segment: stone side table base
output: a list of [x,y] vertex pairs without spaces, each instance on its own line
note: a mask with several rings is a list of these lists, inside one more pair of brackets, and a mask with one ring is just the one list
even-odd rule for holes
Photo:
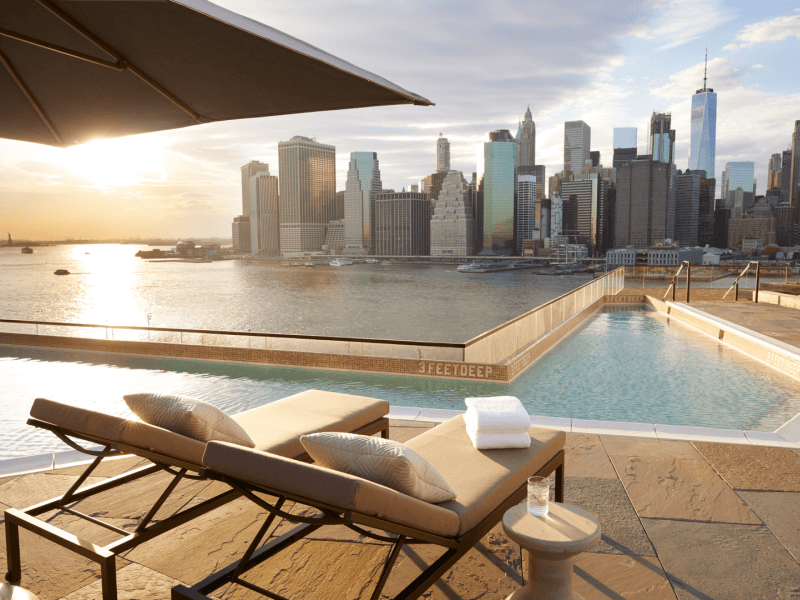
[[597,544],[601,534],[600,525],[592,515],[576,507],[553,503],[547,516],[535,517],[528,513],[525,502],[508,510],[503,517],[503,528],[510,539],[518,543],[528,556],[526,585],[509,596],[505,600],[585,600],[572,590],[573,565],[575,556]]

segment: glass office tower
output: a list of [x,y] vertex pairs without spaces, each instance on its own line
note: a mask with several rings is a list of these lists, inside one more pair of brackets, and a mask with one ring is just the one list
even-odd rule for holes
[[483,154],[483,180],[484,190],[483,213],[483,254],[493,255],[509,255],[513,253],[514,223],[515,164],[518,145],[509,130],[499,130],[489,133],[489,141],[484,143]]
[[715,178],[715,154],[717,107],[717,95],[706,84],[707,79],[705,75],[703,88],[698,90],[692,98],[691,121],[691,132],[689,158],[689,170],[705,170],[707,178]]
[[365,253],[375,253],[375,241],[374,236],[375,226],[374,205],[376,195],[381,193],[382,187],[377,153],[371,152],[352,152],[348,170],[348,174],[344,196],[345,230],[345,252],[358,254]]
[[726,199],[729,192],[741,187],[744,192],[755,194],[756,190],[756,181],[754,178],[754,162],[750,161],[745,161],[741,162],[732,162],[726,163],[726,167],[722,174],[722,197]]

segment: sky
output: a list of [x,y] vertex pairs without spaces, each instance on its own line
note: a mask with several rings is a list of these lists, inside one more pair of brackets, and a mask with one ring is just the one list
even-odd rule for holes
[[704,53],[708,47],[708,84],[718,95],[716,176],[719,183],[726,161],[755,161],[758,194],[764,193],[768,158],[788,148],[795,120],[800,118],[800,0],[769,2],[709,0],[537,0],[387,0],[307,1],[216,0],[217,4],[299,38],[433,101],[434,107],[396,106],[235,121],[90,143],[65,150],[0,139],[0,231],[19,240],[230,236],[232,218],[241,213],[241,166],[254,159],[270,164],[270,174],[278,175],[277,143],[297,135],[309,135],[336,147],[337,189],[344,189],[350,151],[378,152],[383,187],[400,191],[434,171],[436,140],[441,132],[451,142],[451,168],[470,174],[476,169],[477,152],[488,131],[506,128],[515,133],[528,105],[536,125],[536,163],[545,164],[548,177],[563,168],[564,121],[581,119],[591,126],[592,150],[600,150],[603,164],[611,163],[613,127],[638,127],[639,153],[647,153],[649,119],[653,111],[672,113],[678,169],[688,168],[690,98],[703,84]]

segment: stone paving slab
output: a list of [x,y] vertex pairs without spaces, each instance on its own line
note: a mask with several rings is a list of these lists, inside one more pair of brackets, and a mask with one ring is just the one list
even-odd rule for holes
[[[141,467],[148,466],[152,463],[146,459],[135,456],[129,456],[112,460],[104,460],[92,473],[92,477],[113,477],[134,469]],[[46,473],[57,473],[61,475],[81,475],[87,468],[89,464],[82,464],[58,469]]]
[[266,513],[247,499],[240,498],[202,516],[125,553],[127,559],[178,580],[192,584],[196,583],[242,556],[264,520]]
[[[14,508],[21,509],[62,495],[78,480],[77,476],[58,475],[40,472],[20,476],[11,481],[6,482],[0,486],[0,502]],[[84,485],[89,485],[103,481],[103,478],[95,477],[88,477]]]
[[677,600],[674,591],[660,563],[657,558],[622,555],[614,555],[586,552],[576,558],[573,569],[573,589],[586,600]]
[[733,489],[772,491],[789,491],[800,492],[800,457],[789,449],[781,448],[746,446],[735,446],[703,442],[692,443],[708,462],[728,483]]
[[611,456],[612,461],[639,517],[732,523],[762,524],[761,522],[708,464],[698,460],[660,459]]
[[773,533],[785,548],[800,562],[800,494],[789,492],[763,492],[739,491],[738,494],[753,511]]
[[[20,529],[20,541],[22,565],[22,578],[20,585],[38,596],[40,600],[56,600],[99,579],[101,570],[97,564],[57,545],[41,538],[23,529]],[[5,526],[4,520],[0,522],[0,563],[3,575],[6,571],[6,557]],[[118,570],[128,565],[129,561],[117,557],[115,566]],[[8,507],[0,505],[4,510]]]
[[[173,476],[165,472],[159,472],[85,499],[78,502],[75,509],[95,517],[140,518],[150,509],[172,480]],[[182,480],[176,487],[164,503],[157,514],[157,519],[162,519],[176,512],[187,505],[196,495],[209,485],[209,481]]]
[[569,433],[564,448],[566,456],[565,472],[568,476],[583,477],[596,477],[616,480],[617,476],[598,435],[591,434]]
[[619,456],[649,458],[692,460],[704,460],[690,442],[680,441],[657,440],[619,436],[601,435],[600,439],[609,456]]
[[434,427],[435,423],[428,423],[416,422],[410,423],[406,426],[392,426],[390,421],[390,439],[403,443],[404,443],[433,427]]
[[800,597],[800,566],[765,526],[643,519],[642,523],[675,590],[679,600],[793,600]]
[[[136,563],[132,563],[117,571],[117,582],[118,600],[141,600],[145,599],[160,600],[168,600],[171,596],[171,588],[182,583]],[[100,580],[66,595],[60,600],[100,600],[102,592]]]
[[[389,550],[385,547],[352,543],[315,540],[303,540],[251,570],[242,578],[272,592],[288,598],[341,599],[369,599]],[[228,600],[263,600],[263,596],[240,585],[230,584],[220,588],[212,597]]]
[[[521,569],[522,563],[518,546],[509,540],[502,530],[502,525],[498,524],[450,570],[422,596],[427,600],[465,600],[502,599],[522,585]],[[382,594],[383,599],[392,598],[443,553],[443,549],[423,545],[407,548],[402,552]]]
[[584,509],[596,517],[601,526],[602,533],[600,542],[593,548],[594,552],[614,554],[635,554],[643,556],[656,556],[654,551],[620,481],[596,478],[567,477],[565,483],[565,503]]

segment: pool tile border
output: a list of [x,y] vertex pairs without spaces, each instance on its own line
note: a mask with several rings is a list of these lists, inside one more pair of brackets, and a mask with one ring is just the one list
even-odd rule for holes
[[608,435],[617,435],[641,437],[653,439],[657,439],[657,434],[652,424],[594,420],[572,419],[572,433],[600,433]]

